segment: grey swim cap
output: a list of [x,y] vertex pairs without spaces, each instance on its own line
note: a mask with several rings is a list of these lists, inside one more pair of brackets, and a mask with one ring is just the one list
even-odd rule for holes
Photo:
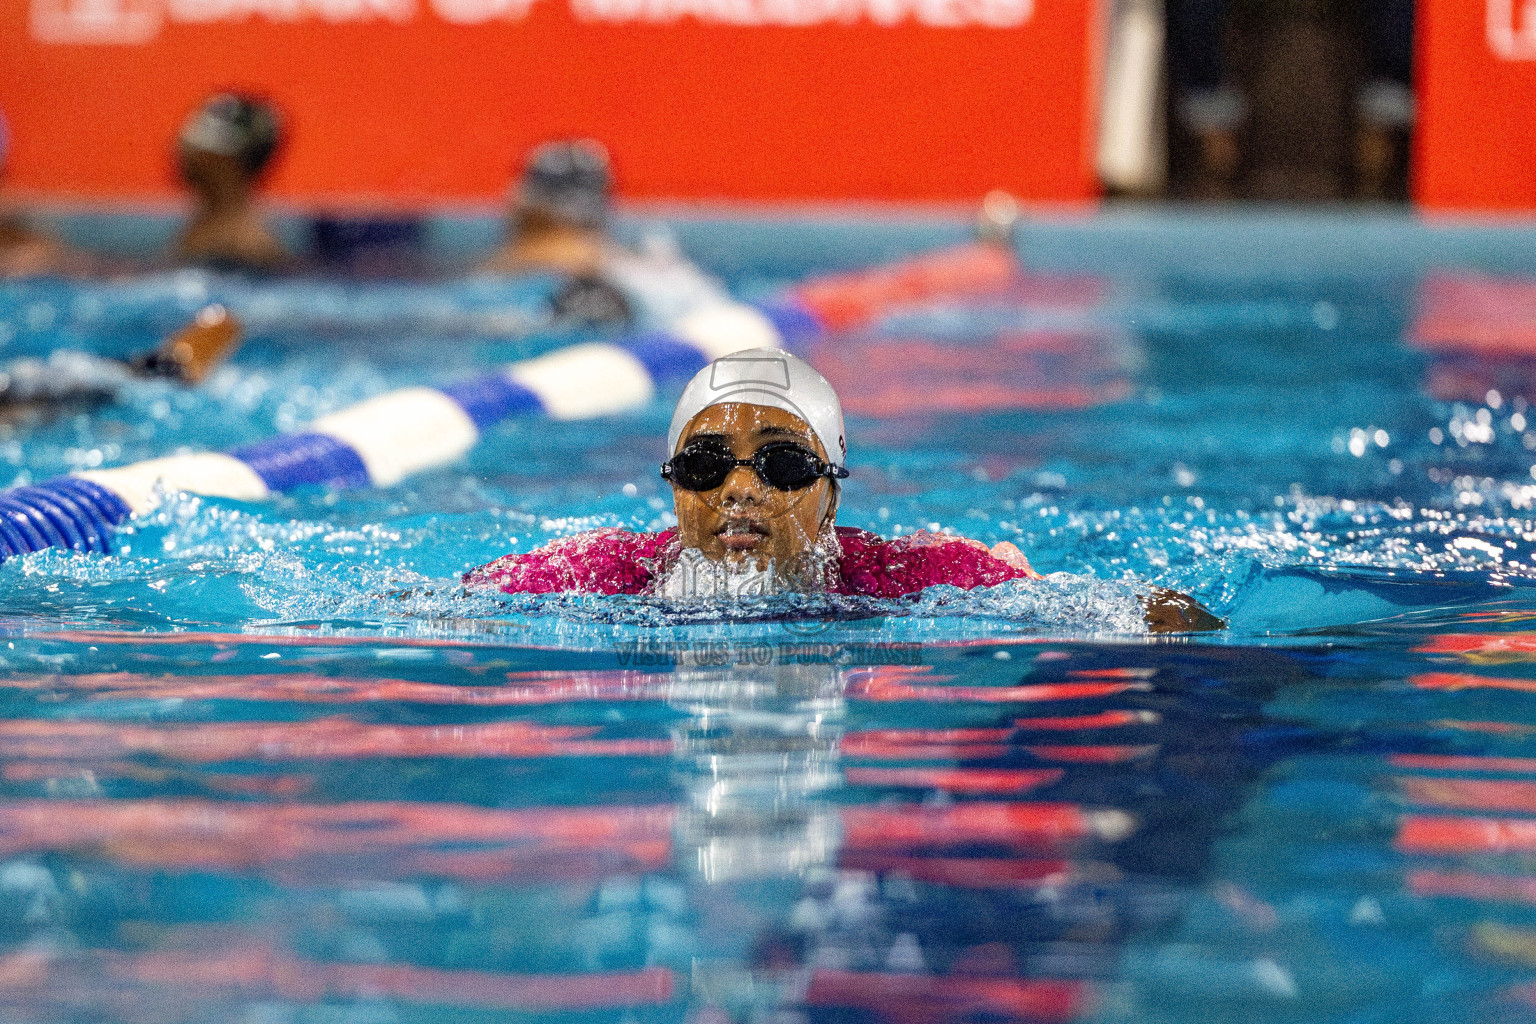
[[184,124],[179,135],[180,144],[187,149],[235,158],[251,176],[261,173],[280,142],[280,130],[276,110],[264,100],[232,93],[211,96]]
[[808,424],[825,449],[829,462],[842,468],[847,452],[841,404],[830,383],[806,362],[779,348],[755,348],[720,357],[698,372],[686,387],[673,415],[668,438],[668,457],[675,453],[682,434],[688,423],[704,409],[726,403],[744,403],[778,408],[798,416]]
[[607,222],[610,202],[611,174],[607,152],[600,143],[590,139],[542,144],[533,150],[515,191],[518,205],[526,209],[538,209],[562,221],[584,228],[601,229]]

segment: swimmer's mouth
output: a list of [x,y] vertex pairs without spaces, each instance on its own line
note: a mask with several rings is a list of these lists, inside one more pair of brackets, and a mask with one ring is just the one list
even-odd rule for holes
[[717,532],[717,536],[726,550],[739,551],[750,550],[757,547],[770,533],[764,525],[749,521],[739,520],[728,523]]

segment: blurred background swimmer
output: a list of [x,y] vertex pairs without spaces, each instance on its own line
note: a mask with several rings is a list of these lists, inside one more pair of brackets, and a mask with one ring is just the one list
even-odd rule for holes
[[56,350],[46,358],[22,358],[0,366],[0,421],[41,418],[82,411],[115,400],[123,390],[136,382],[158,379],[195,387],[238,348],[242,339],[239,323],[222,305],[210,304],[199,311],[193,322],[150,352],[120,360],[69,349]]
[[606,149],[593,140],[544,143],[530,153],[524,171],[511,190],[507,238],[502,246],[482,267],[492,273],[513,274],[553,271],[576,276],[597,274],[601,270],[607,250],[612,244],[607,237],[611,208],[612,174]]
[[499,275],[558,273],[571,279],[556,299],[556,311],[564,320],[599,327],[658,327],[675,321],[698,308],[728,301],[727,291],[683,256],[669,234],[651,233],[637,252],[620,245],[611,236],[613,173],[606,148],[592,139],[542,143],[530,153],[522,174],[511,190],[506,240],[481,267],[482,272]]
[[211,97],[183,123],[176,146],[180,175],[193,194],[196,205],[191,222],[175,243],[178,260],[221,270],[267,273],[285,269],[293,260],[262,219],[256,205],[256,188],[282,142],[282,131],[275,107],[260,98],[225,92]]

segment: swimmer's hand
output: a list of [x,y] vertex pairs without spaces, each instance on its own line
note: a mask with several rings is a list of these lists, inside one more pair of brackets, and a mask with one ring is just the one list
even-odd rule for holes
[[193,322],[166,340],[156,352],[135,359],[129,363],[138,372],[147,376],[164,376],[192,386],[198,384],[240,346],[241,330],[239,323],[222,305],[210,304],[199,311]]
[[1227,628],[1226,623],[1189,596],[1163,588],[1153,588],[1144,602],[1145,613],[1144,618],[1151,632],[1160,633],[1217,631]]
[[1014,543],[1007,541],[1002,541],[992,547],[989,552],[993,557],[1015,568],[1027,572],[1030,578],[1039,579],[1044,577],[1033,569],[1024,553]]

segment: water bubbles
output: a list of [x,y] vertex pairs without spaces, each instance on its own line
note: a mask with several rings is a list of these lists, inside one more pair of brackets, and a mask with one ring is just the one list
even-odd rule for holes
[[1349,924],[1359,926],[1372,926],[1384,924],[1386,919],[1381,907],[1378,901],[1368,896],[1362,896],[1354,903],[1349,916]]
[[292,433],[299,425],[300,413],[293,402],[284,402],[278,409],[274,419],[274,425],[280,433]]
[[48,302],[37,302],[27,306],[23,315],[28,330],[35,333],[39,333],[47,330],[54,325],[57,315],[57,311],[53,304]]
[[84,322],[89,322],[101,319],[107,311],[106,303],[100,295],[87,293],[76,296],[72,309],[72,315],[74,319]]
[[1475,537],[1458,537],[1451,544],[1454,549],[1479,553],[1484,555],[1496,562],[1501,561],[1504,553],[1500,547]]
[[1438,446],[1443,445],[1445,438],[1444,432],[1438,427],[1432,427],[1428,432],[1428,438],[1432,444]]
[[1468,419],[1464,407],[1459,407],[1448,424],[1449,434],[1459,445],[1464,447],[1469,444],[1492,444],[1495,438],[1495,432],[1492,425],[1492,412],[1486,408],[1480,408]]
[[1339,312],[1336,306],[1331,302],[1325,300],[1315,303],[1312,309],[1312,319],[1319,329],[1326,331],[1333,331],[1339,325]]
[[1253,962],[1251,966],[1252,975],[1260,988],[1271,995],[1287,999],[1296,997],[1299,992],[1292,974],[1272,959],[1262,959]]
[[206,302],[209,294],[209,280],[205,273],[195,270],[183,270],[173,276],[173,286],[177,299],[185,306],[200,305]]

